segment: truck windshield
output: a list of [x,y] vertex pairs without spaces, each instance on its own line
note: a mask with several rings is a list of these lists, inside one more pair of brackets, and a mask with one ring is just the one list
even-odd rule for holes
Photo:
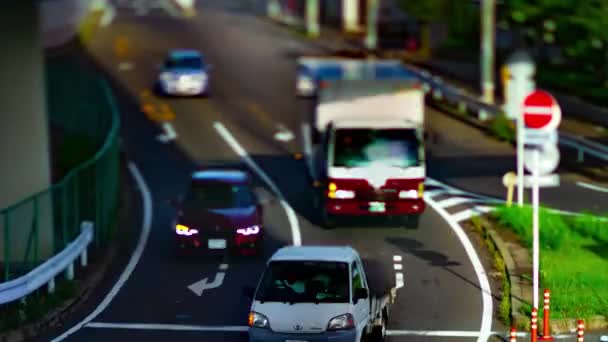
[[349,303],[349,287],[348,264],[339,262],[295,261],[272,261],[265,272],[256,296],[256,300],[263,302],[308,303]]
[[414,129],[360,129],[338,129],[335,133],[334,161],[333,166],[338,167],[354,167],[383,166],[400,167],[405,168],[420,165],[420,158],[419,154],[420,142]]

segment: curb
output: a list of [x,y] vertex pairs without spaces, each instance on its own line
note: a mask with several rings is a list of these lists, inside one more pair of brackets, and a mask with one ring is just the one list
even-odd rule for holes
[[[510,288],[512,325],[519,329],[530,331],[530,319],[524,315],[519,311],[524,301],[531,302],[531,286],[530,282],[522,277],[522,270],[530,269],[528,250],[515,243],[506,242],[498,232],[489,226],[490,224],[486,217],[480,215],[481,226],[492,240],[504,260],[510,284]],[[575,332],[577,325],[577,319],[551,319],[550,324],[551,334],[562,334]],[[608,329],[608,317],[602,316],[595,316],[585,321],[585,331]],[[513,249],[519,254],[515,257],[511,251]],[[522,265],[522,260],[528,260],[528,264]]]

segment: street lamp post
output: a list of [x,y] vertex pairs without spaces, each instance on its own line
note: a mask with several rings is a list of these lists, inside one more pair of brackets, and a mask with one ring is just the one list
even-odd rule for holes
[[481,31],[481,86],[483,99],[485,103],[494,104],[494,92],[495,88],[494,81],[494,72],[495,58],[494,54],[495,50],[495,18],[496,0],[481,0],[481,22],[482,26]]

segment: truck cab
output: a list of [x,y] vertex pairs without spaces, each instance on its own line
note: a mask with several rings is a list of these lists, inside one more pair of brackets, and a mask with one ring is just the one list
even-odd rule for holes
[[384,339],[388,305],[394,301],[395,291],[389,291],[378,297],[370,289],[363,263],[358,253],[352,247],[332,246],[290,246],[278,250],[270,259],[256,289],[246,287],[245,294],[252,299],[248,321],[249,327],[249,342],[264,341],[315,341],[360,342],[364,336],[370,335],[380,340]]
[[393,216],[403,218],[408,227],[417,227],[419,216],[426,210],[423,196],[426,173],[424,127],[424,92],[414,83],[397,80],[370,80],[346,81],[342,80],[329,83],[320,93],[320,100],[315,113],[315,128],[319,137],[312,162],[318,189],[318,203],[325,228],[332,227],[337,216]]

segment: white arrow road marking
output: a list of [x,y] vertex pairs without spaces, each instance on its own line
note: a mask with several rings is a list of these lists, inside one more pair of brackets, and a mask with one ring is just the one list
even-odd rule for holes
[[[225,272],[217,272],[214,280],[210,283],[207,282],[209,278],[205,278],[188,286],[188,290],[189,289],[194,292],[197,296],[201,296],[205,289],[206,290],[217,288],[221,286],[224,280],[225,276]],[[226,271],[228,268],[228,264],[221,264],[218,268],[222,271]]]
[[174,129],[172,125],[168,122],[163,122],[162,126],[164,133],[157,136],[157,140],[158,140],[163,143],[167,143],[177,138],[177,134]]
[[287,142],[293,140],[295,136],[292,132],[283,125],[282,124],[278,124],[277,126],[278,132],[275,133],[274,136],[275,139],[283,142]]
[[600,192],[608,193],[608,188],[606,188],[591,184],[579,181],[579,182],[576,183],[578,186],[592,190]]

